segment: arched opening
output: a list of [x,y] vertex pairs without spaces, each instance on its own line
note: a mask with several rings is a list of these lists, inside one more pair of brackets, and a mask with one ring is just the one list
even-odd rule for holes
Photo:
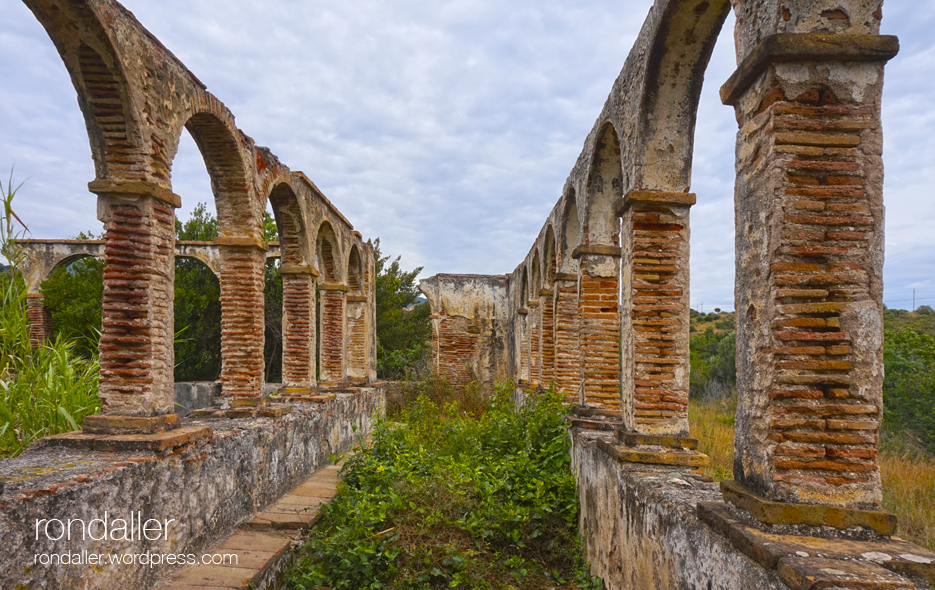
[[527,304],[529,295],[528,280],[528,272],[526,264],[524,263],[521,270],[521,275],[520,288],[518,294],[518,308],[521,312],[517,314],[516,341],[516,349],[520,351],[518,366],[518,373],[517,377],[520,382],[528,382],[529,378],[529,358],[528,335],[528,311]]
[[540,300],[541,326],[541,381],[543,385],[550,385],[554,379],[555,351],[555,289],[554,285],[556,272],[555,237],[551,223],[546,229],[544,241],[542,245],[543,253],[543,282]]
[[367,338],[367,298],[364,293],[364,271],[359,250],[356,244],[351,247],[348,259],[347,278],[347,296],[346,315],[347,337],[347,373],[349,379],[363,380],[367,378],[366,356]]
[[347,286],[339,283],[340,279],[338,263],[341,259],[334,230],[329,222],[324,221],[319,228],[316,241],[316,266],[320,276],[318,286],[318,317],[320,317],[318,363],[321,382],[334,383],[344,382],[347,374],[345,333]]
[[530,366],[529,384],[536,387],[541,381],[541,311],[540,306],[541,278],[540,259],[537,248],[530,264],[530,272],[531,280],[527,303],[528,311],[528,339]]
[[[275,234],[266,237],[279,239],[280,259],[266,261],[266,381],[272,383],[281,382],[285,388],[308,388],[315,384],[316,351],[315,340],[316,331],[314,278],[308,262],[310,255],[307,244],[305,220],[293,189],[286,181],[275,185],[268,200],[275,220]],[[273,228],[266,228],[271,235]]]
[[584,243],[591,245],[618,245],[619,228],[615,207],[617,200],[621,198],[623,189],[620,145],[616,131],[611,123],[606,123],[600,131],[594,151],[594,155],[589,172],[588,184],[587,216]]
[[[48,329],[47,337],[60,337],[73,342],[77,351],[86,358],[91,358],[97,355],[102,322],[102,305],[104,260],[84,254],[79,254],[60,260],[39,287],[42,294],[41,300],[36,302],[44,308],[31,315],[30,322],[37,323],[44,320]],[[49,314],[43,318],[38,313]]]
[[560,268],[566,273],[577,273],[579,265],[577,260],[572,255],[575,249],[581,242],[581,226],[579,218],[575,191],[571,189],[565,197],[565,202],[561,230],[560,252],[561,260]]
[[[217,381],[221,370],[221,320],[220,283],[214,272],[203,262],[197,258],[177,257],[175,263],[174,306],[175,359],[174,378],[176,382]],[[192,231],[197,216],[185,224]]]

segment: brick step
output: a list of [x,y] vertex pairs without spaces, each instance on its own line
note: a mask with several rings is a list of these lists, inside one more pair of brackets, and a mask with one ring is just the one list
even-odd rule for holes
[[[184,568],[169,580],[156,586],[156,590],[267,590],[280,587],[283,573],[294,561],[295,555],[291,549],[300,545],[320,519],[319,510],[322,505],[331,501],[335,495],[342,462],[337,465],[328,466],[318,471],[271,506],[258,514],[221,542],[200,554],[237,555],[236,565],[198,565]],[[314,590],[329,590],[323,586]]]

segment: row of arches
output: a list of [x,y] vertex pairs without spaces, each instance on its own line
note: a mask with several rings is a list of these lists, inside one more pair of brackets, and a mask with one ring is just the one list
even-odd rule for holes
[[98,215],[104,225],[104,287],[100,352],[102,413],[147,416],[173,412],[172,270],[175,256],[174,213],[182,199],[172,192],[172,167],[184,129],[192,136],[203,158],[210,180],[218,221],[217,262],[221,305],[222,395],[255,399],[263,389],[264,273],[267,251],[262,220],[269,206],[277,224],[283,281],[283,381],[292,388],[315,387],[317,372],[322,383],[375,379],[375,347],[372,252],[357,231],[304,174],[292,171],[236,127],[233,114],[179,61],[119,3],[107,1],[23,0],[45,28],[66,64],[85,119],[97,177],[88,186],[98,197]]

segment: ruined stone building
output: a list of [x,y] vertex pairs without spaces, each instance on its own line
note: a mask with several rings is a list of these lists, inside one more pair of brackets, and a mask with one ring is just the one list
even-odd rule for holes
[[[882,0],[656,0],[551,213],[523,261],[507,276],[439,275],[421,283],[432,309],[434,363],[438,373],[459,384],[514,380],[525,396],[554,383],[576,405],[570,423],[587,559],[608,588],[765,589],[858,588],[862,590],[928,588],[935,583],[935,554],[894,537],[896,518],[884,510],[877,452],[882,411],[883,166],[880,109],[884,65],[899,51],[897,38],[879,35]],[[37,286],[52,269],[82,255],[105,258],[100,394],[104,409],[85,421],[84,430],[42,439],[20,457],[0,463],[7,489],[0,498],[0,581],[18,588],[85,587],[80,568],[23,567],[30,555],[55,549],[25,530],[34,513],[92,515],[95,505],[128,512],[142,505],[163,507],[183,524],[176,538],[133,546],[136,551],[184,552],[204,549],[272,503],[350,442],[352,425],[365,433],[385,402],[382,384],[375,381],[374,266],[371,248],[307,177],[286,167],[237,128],[232,113],[116,0],[24,0],[48,32],[69,70],[86,122],[97,174],[88,187],[96,195],[105,238],[98,243],[29,242],[26,268],[37,344],[48,330]],[[736,111],[736,281],[738,393],[734,480],[716,485],[695,471],[707,461],[688,434],[689,328],[689,252],[693,134],[704,73],[718,33],[733,8],[738,69],[722,87],[721,98]],[[199,257],[216,273],[221,284],[223,365],[214,400],[182,419],[174,409],[172,292],[175,257]],[[212,243],[175,243],[171,167],[183,126],[190,131],[205,158],[217,204],[220,237]],[[280,257],[284,291],[283,384],[263,384],[263,265],[269,256]],[[97,587],[148,588],[161,581],[159,570],[127,567],[96,571]],[[263,241],[262,216],[269,202],[280,230],[277,250]]]

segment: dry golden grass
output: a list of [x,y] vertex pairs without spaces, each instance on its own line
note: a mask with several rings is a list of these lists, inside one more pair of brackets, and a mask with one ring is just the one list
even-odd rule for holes
[[[884,507],[896,514],[899,520],[899,536],[935,551],[935,459],[915,450],[902,450],[890,444],[893,448],[880,453],[879,460],[884,492]],[[702,402],[693,399],[689,405],[689,416],[691,436],[699,439],[699,450],[711,458],[710,466],[705,469],[705,474],[717,480],[730,479],[732,474],[734,430],[733,423],[734,403],[726,401]]]

